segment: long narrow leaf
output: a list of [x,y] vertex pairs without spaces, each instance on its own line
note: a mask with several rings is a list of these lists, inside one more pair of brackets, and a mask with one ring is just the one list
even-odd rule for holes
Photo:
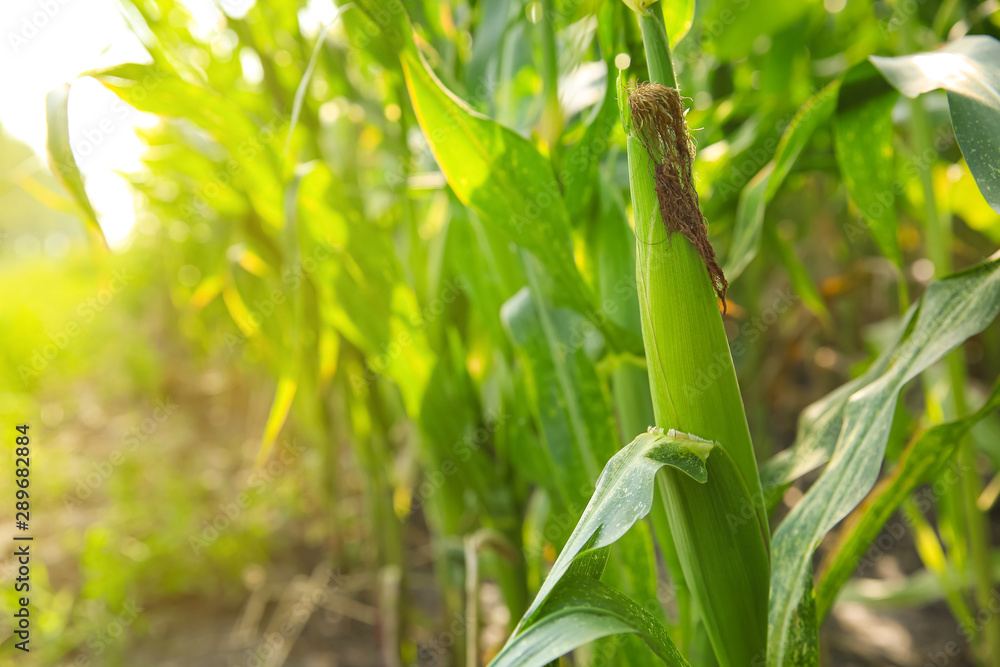
[[878,476],[899,393],[904,385],[969,337],[983,330],[1000,311],[1000,258],[933,283],[911,311],[911,325],[889,355],[885,372],[853,393],[843,407],[843,424],[827,470],[782,523],[774,537],[769,621],[768,664],[774,667],[799,664],[797,656],[810,654],[816,642],[815,626],[802,621],[814,612],[808,600],[811,596],[812,555],[818,541],[857,505],[871,489]]
[[836,544],[829,553],[821,567],[822,573],[817,588],[817,614],[819,618],[825,617],[835,601],[838,592],[855,570],[862,555],[900,504],[918,485],[927,481],[953,456],[963,438],[973,426],[1000,406],[1000,382],[980,409],[962,418],[926,430],[908,446],[890,475],[880,483],[845,523]]
[[401,40],[399,58],[415,113],[436,160],[456,195],[485,221],[505,231],[510,239],[537,257],[555,284],[554,295],[562,302],[589,317],[606,336],[607,344],[638,353],[642,346],[637,337],[600,316],[594,295],[582,278],[574,260],[567,208],[551,165],[527,140],[508,128],[476,112],[444,86],[431,70],[415,45],[408,26],[402,27],[403,18],[398,29],[404,33]]
[[53,172],[69,192],[81,210],[92,245],[96,248],[107,249],[107,242],[85,189],[82,177],[71,148],[68,124],[68,103],[70,86],[67,82],[48,92],[46,99],[47,147],[50,165]]
[[747,185],[741,193],[731,247],[723,270],[729,281],[733,281],[755,257],[759,247],[765,206],[772,200],[816,128],[827,120],[835,109],[839,81],[835,81],[811,97],[796,114],[783,135],[774,157]]
[[981,191],[992,208],[1000,214],[1000,169],[996,158],[1000,153],[1000,42],[991,36],[977,35],[962,38],[935,52],[891,58],[872,56],[871,61],[902,94],[914,98],[923,93],[940,88],[946,89],[956,139]]
[[704,483],[707,479],[706,459],[714,448],[713,444],[675,432],[662,435],[646,433],[638,436],[610,460],[599,478],[593,496],[529,609],[520,623],[519,628],[529,625],[533,617],[577,556],[585,549],[597,549],[612,544],[628,531],[634,523],[648,514],[652,506],[654,474],[665,465],[675,468],[697,482]]
[[491,667],[541,667],[578,647],[602,637],[618,634],[631,633],[638,634],[664,663],[672,667],[687,667],[688,663],[679,652],[660,623],[641,606],[620,592],[590,577],[571,574],[561,580],[540,610],[540,617],[537,622],[513,638],[491,663]]

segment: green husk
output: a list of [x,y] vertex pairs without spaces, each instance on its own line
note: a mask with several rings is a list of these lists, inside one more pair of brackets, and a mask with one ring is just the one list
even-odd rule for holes
[[736,376],[716,298],[721,286],[712,265],[715,255],[699,243],[694,223],[705,225],[698,211],[689,163],[677,163],[678,158],[690,160],[689,140],[673,78],[666,38],[656,14],[640,18],[647,50],[655,47],[658,53],[647,53],[653,85],[627,90],[623,78],[619,76],[619,106],[627,138],[630,180],[637,245],[637,286],[656,427],[677,429],[721,444],[729,457],[713,456],[708,459],[708,483],[699,484],[664,469],[657,477],[684,577],[700,610],[714,650],[721,667],[755,665],[763,660],[766,645],[769,580],[769,538],[758,471]]

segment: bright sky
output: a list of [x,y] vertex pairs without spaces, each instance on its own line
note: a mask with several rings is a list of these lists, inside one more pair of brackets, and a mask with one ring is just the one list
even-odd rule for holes
[[[113,0],[4,0],[0,10],[0,122],[6,132],[26,143],[41,157],[39,165],[45,165],[45,96],[49,90],[65,82],[74,82],[70,99],[71,145],[87,180],[87,188],[109,241],[120,246],[134,223],[133,198],[123,179],[114,172],[136,170],[142,147],[133,131],[134,126],[144,120],[138,112],[115,105],[116,98],[93,80],[75,81],[82,72],[123,62],[146,60],[145,52],[138,40],[130,33]],[[110,132],[102,132],[98,127],[105,117],[112,120]]]
[[[154,119],[126,106],[93,79],[77,79],[82,72],[126,62],[148,62],[145,50],[126,25],[115,0],[1,0],[0,9],[0,121],[4,130],[27,144],[40,156],[39,165],[45,165],[45,97],[48,91],[65,82],[72,82],[69,106],[70,142],[86,182],[86,188],[111,246],[123,246],[135,221],[133,196],[125,180],[118,173],[138,170],[143,146],[134,133],[135,127],[155,123]],[[310,0],[298,16],[306,35],[315,32],[337,15],[332,0]],[[212,0],[183,0],[197,23],[194,32],[208,35],[220,27],[222,15]],[[229,15],[242,16],[255,0],[221,0],[221,6]]]

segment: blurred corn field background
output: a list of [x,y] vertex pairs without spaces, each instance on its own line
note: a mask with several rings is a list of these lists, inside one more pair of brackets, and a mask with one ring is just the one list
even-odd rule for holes
[[[58,62],[62,78],[29,113],[47,131],[44,147],[0,134],[0,434],[5,456],[0,496],[13,515],[15,424],[30,424],[32,443],[31,654],[15,648],[16,560],[0,557],[0,664],[23,665],[443,666],[516,665],[1000,665],[1000,388],[1000,8],[995,0],[660,0],[358,0],[338,6],[321,0],[124,0],[83,8],[68,0],[41,0],[3,7],[8,77],[0,123],[6,123],[32,62]],[[116,55],[90,70],[44,39],[58,29],[94,35],[92,52]],[[122,168],[110,158],[135,143],[136,164]]]

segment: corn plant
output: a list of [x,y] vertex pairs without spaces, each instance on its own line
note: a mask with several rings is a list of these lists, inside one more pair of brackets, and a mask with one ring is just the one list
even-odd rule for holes
[[[392,665],[441,625],[418,612],[408,564],[407,530],[420,515],[426,522],[443,617],[463,617],[468,628],[444,651],[467,665],[544,666],[574,652],[574,664],[819,665],[819,628],[863,554],[898,507],[911,515],[919,553],[986,665],[1000,658],[1000,621],[974,622],[992,593],[991,554],[971,433],[1000,406],[1000,385],[971,402],[962,344],[993,326],[1000,307],[1000,260],[995,256],[952,272],[950,218],[936,208],[934,175],[925,160],[914,164],[926,210],[923,233],[938,274],[911,304],[898,207],[883,200],[894,188],[894,109],[912,97],[908,130],[916,148],[930,140],[921,94],[943,87],[959,149],[984,200],[998,212],[998,41],[988,36],[965,37],[931,53],[862,58],[805,92],[776,137],[752,137],[746,152],[765,156],[735,188],[732,205],[720,194],[736,164],[698,162],[687,111],[700,82],[674,55],[682,36],[699,21],[730,26],[713,44],[718,57],[739,60],[755,41],[718,15],[737,3],[719,1],[696,17],[694,2],[531,3],[527,21],[513,2],[462,5],[476,18],[471,52],[457,33],[449,7],[435,1],[360,0],[336,13],[336,38],[304,34],[292,4],[260,1],[243,17],[224,17],[240,45],[259,60],[262,78],[255,85],[232,59],[191,64],[199,39],[175,20],[183,5],[159,0],[123,4],[152,61],[90,73],[120,98],[162,121],[145,132],[147,173],[134,179],[151,215],[211,231],[206,239],[165,243],[164,262],[173,272],[196,265],[198,284],[170,286],[184,326],[210,349],[225,348],[266,369],[275,386],[257,457],[265,463],[283,429],[296,428],[322,451],[331,532],[327,557],[376,572],[381,652]],[[844,232],[872,242],[894,275],[892,333],[850,381],[802,411],[791,447],[768,457],[767,428],[753,417],[764,398],[742,371],[727,327],[743,308],[757,308],[764,253],[795,292],[800,314],[826,336],[841,317],[769,214],[816,153],[864,221]],[[563,112],[560,57],[571,58],[574,31],[586,32],[607,79],[590,115]],[[68,147],[66,89],[49,98],[50,152],[98,247],[101,230]],[[956,458],[967,463],[964,480],[937,503],[948,531],[940,541],[914,502],[914,492]],[[495,582],[512,622],[503,646],[481,647],[479,592],[484,581]],[[918,429],[900,419],[902,394],[920,377],[928,413]],[[352,477],[363,480],[364,522],[342,508]],[[928,378],[945,363],[951,399],[942,401]],[[774,511],[792,485],[805,493],[778,523]],[[827,534],[833,544],[814,571],[813,554]],[[516,63],[530,50],[530,79],[518,79]],[[791,41],[793,24],[775,24],[767,32]],[[675,594],[666,610],[657,589],[666,580]],[[830,156],[815,149],[816,136],[829,131]],[[338,537],[347,530],[364,534],[361,548]],[[775,12],[751,2],[760,21]],[[807,489],[802,477],[826,465]],[[969,576],[972,595],[952,575]]]

